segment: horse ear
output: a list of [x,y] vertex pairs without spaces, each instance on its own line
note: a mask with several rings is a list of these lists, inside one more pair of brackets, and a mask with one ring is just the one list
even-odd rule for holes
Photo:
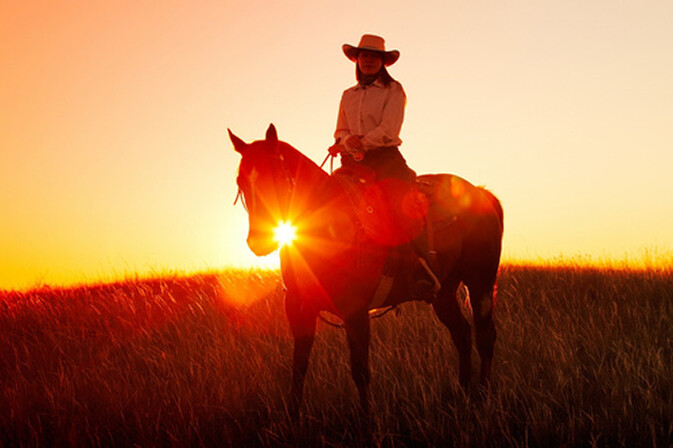
[[266,132],[266,140],[274,144],[278,143],[278,138],[276,129],[274,125],[270,123],[270,125]]
[[247,145],[245,142],[235,135],[234,135],[230,129],[228,129],[228,131],[230,139],[234,146],[234,149],[238,152],[242,154],[245,149],[246,149]]

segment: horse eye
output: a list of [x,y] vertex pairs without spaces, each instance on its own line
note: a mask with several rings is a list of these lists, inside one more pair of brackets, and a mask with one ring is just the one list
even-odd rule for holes
[[242,189],[250,189],[254,185],[256,180],[259,174],[254,167],[250,173],[240,172],[239,173],[236,179],[237,186]]

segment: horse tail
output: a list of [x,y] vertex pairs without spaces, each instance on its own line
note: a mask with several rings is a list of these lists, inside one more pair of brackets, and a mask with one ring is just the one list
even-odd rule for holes
[[[498,198],[490,191],[483,187],[478,187],[484,194],[493,207],[497,215],[500,226],[500,235],[501,239],[504,229],[504,214],[502,206]],[[492,303],[494,309],[497,303],[498,289],[497,281],[495,278],[494,280],[492,292]]]
[[483,187],[478,188],[483,191],[489,201],[495,210],[500,224],[501,235],[504,229],[504,214],[502,206],[500,202],[496,196],[490,191]]

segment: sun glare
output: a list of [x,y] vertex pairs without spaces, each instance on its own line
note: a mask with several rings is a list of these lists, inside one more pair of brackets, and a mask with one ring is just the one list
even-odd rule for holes
[[282,246],[291,245],[297,236],[296,232],[296,228],[289,222],[284,221],[280,221],[277,226],[274,230],[274,237],[277,242]]

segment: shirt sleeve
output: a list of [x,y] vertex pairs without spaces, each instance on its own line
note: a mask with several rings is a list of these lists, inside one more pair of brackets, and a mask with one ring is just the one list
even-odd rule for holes
[[404,111],[406,104],[406,95],[400,83],[393,83],[389,89],[388,96],[383,108],[382,117],[380,124],[365,134],[363,140],[364,146],[366,150],[373,149],[378,147],[395,146],[399,146],[402,142],[399,137],[404,117]]
[[338,115],[336,129],[334,136],[336,140],[342,142],[340,143],[345,143],[346,138],[351,135],[351,131],[349,128],[345,108],[345,98],[346,92],[343,93],[340,103]]

